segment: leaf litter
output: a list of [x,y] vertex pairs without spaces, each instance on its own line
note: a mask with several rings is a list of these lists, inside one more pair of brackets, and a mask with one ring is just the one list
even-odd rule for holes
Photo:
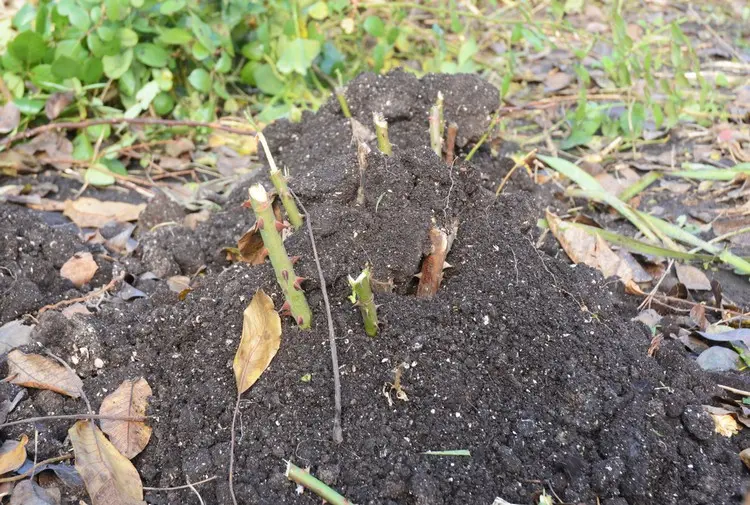
[[[112,393],[103,399],[99,414],[103,416],[145,417],[149,398],[153,392],[145,379],[140,378],[134,381],[126,380]],[[144,421],[130,421],[111,419],[102,419],[101,424],[102,431],[109,436],[112,443],[124,456],[131,459],[141,452],[149,442],[153,428],[146,425]]]
[[6,380],[11,383],[22,386],[41,389],[47,389],[74,398],[80,398],[83,386],[83,382],[78,376],[51,358],[35,354],[26,354],[18,350],[12,350],[7,357],[9,368],[8,376]]

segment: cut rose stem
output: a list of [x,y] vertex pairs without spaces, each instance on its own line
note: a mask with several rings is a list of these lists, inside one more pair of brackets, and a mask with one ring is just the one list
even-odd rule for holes
[[336,491],[304,470],[298,467],[289,461],[287,464],[286,477],[290,480],[308,489],[320,497],[326,502],[332,505],[355,505]]
[[446,231],[434,226],[430,230],[429,235],[431,246],[430,254],[423,260],[421,271],[418,275],[419,279],[416,296],[419,298],[431,298],[437,293],[443,278],[443,269],[449,266],[445,261],[454,239],[457,232],[457,222],[454,222],[450,233]]
[[291,195],[288,187],[286,178],[277,166],[271,153],[264,135],[260,132],[256,135],[264,150],[270,169],[270,178],[286,211],[290,223],[295,230],[302,226],[302,218],[295,202]]
[[446,147],[445,162],[449,165],[453,163],[455,156],[455,145],[458,128],[458,126],[455,122],[451,122],[447,127],[446,142]]
[[392,155],[392,146],[389,139],[388,132],[388,124],[382,113],[374,112],[373,115],[373,121],[375,126],[378,145],[379,150],[384,154],[388,155]]
[[249,201],[256,217],[256,222],[276,275],[276,279],[284,294],[289,311],[301,329],[306,329],[310,327],[312,320],[311,311],[300,284],[303,279],[297,277],[294,271],[292,262],[287,253],[280,232],[284,225],[276,220],[268,194],[261,184],[255,184],[249,188]]
[[360,177],[360,182],[357,193],[356,202],[357,205],[364,205],[366,200],[364,184],[365,182],[365,175],[368,165],[367,156],[371,151],[368,145],[363,142],[358,142],[357,149],[357,155]]
[[435,105],[431,107],[429,115],[429,123],[430,143],[432,150],[436,153],[439,158],[442,154],[442,137],[440,133],[441,127],[440,128],[439,110],[438,106]]
[[368,336],[373,337],[377,335],[378,329],[377,307],[374,302],[374,298],[371,287],[371,273],[369,267],[366,267],[356,279],[349,277],[349,282],[353,291],[354,299],[359,307],[363,319],[365,330]]

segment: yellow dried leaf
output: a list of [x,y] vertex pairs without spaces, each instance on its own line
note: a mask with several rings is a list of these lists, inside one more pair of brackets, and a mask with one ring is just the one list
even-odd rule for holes
[[239,394],[243,393],[253,385],[267,367],[279,349],[281,333],[281,322],[280,317],[274,308],[273,301],[262,290],[258,290],[243,314],[243,329],[241,341],[234,359],[233,367]]
[[99,228],[111,221],[125,222],[137,220],[140,214],[145,208],[147,204],[141,204],[137,205],[128,203],[111,201],[102,201],[92,198],[80,198],[76,200],[66,200],[63,214],[69,218],[77,225],[81,228],[88,227]]
[[598,236],[594,236],[581,229],[571,226],[549,211],[546,211],[546,217],[550,230],[571,260],[576,264],[583,263],[602,272],[605,277],[617,276],[627,285],[633,278],[633,272],[627,262],[613,252],[605,240]]
[[25,447],[28,442],[28,437],[23,435],[20,441],[10,440],[5,441],[0,448],[0,475],[17,470],[19,468],[25,463],[27,455]]
[[237,248],[240,254],[239,259],[252,265],[256,265],[263,264],[268,255],[268,251],[265,247],[264,243],[257,226],[254,226],[239,239]]
[[720,434],[726,437],[730,437],[736,434],[740,431],[740,426],[732,415],[728,414],[710,414],[712,417],[715,424],[715,431]]
[[78,252],[71,257],[62,267],[60,271],[61,276],[71,281],[75,287],[80,287],[87,283],[91,280],[98,269],[98,266],[93,258],[92,254],[88,252]]
[[[148,404],[148,399],[152,394],[152,390],[144,377],[134,381],[126,380],[112,393],[103,400],[100,410],[100,415],[118,417],[144,417]],[[124,456],[131,459],[141,452],[149,442],[152,432],[152,428],[148,426],[142,421],[133,421],[110,419],[101,419],[101,430],[108,435],[112,443]]]
[[50,358],[35,354],[26,354],[18,350],[13,350],[8,355],[9,373],[6,381],[22,386],[49,390],[75,398],[80,398],[83,385],[81,379],[74,373]]
[[118,452],[114,445],[110,442],[92,421],[78,421],[68,431],[75,455],[75,467],[83,480],[93,505],[145,505],[143,498],[143,489],[141,479],[130,460]]

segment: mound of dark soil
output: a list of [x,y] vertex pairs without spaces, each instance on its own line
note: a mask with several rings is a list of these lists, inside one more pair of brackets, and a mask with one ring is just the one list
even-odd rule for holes
[[[446,118],[458,122],[464,145],[480,137],[497,102],[497,92],[474,76],[431,76],[420,81],[402,72],[383,77],[364,75],[351,84],[347,94],[352,112],[366,125],[374,109],[386,113],[395,147],[393,157],[381,156],[373,146],[365,179],[366,204],[354,204],[360,179],[349,123],[340,115],[335,100],[297,125],[280,123],[266,132],[279,160],[293,174],[292,186],[309,210],[332,304],[342,381],[344,443],[332,442],[333,390],[330,352],[322,299],[307,232],[295,232],[286,242],[290,254],[302,256],[298,264],[315,317],[312,331],[301,331],[289,320],[284,321],[281,350],[242,403],[235,463],[235,486],[240,504],[321,503],[310,491],[299,496],[283,474],[286,459],[306,467],[358,504],[491,504],[496,497],[523,504],[532,503],[544,488],[569,504],[737,504],[748,476],[737,454],[746,442],[743,435],[728,440],[714,433],[712,418],[700,408],[717,391],[708,377],[667,342],[654,359],[646,357],[650,336],[645,328],[627,320],[629,306],[616,283],[587,268],[573,267],[536,249],[538,208],[522,191],[503,195],[497,202],[483,184],[482,167],[460,164],[449,168],[427,146],[427,111],[439,89],[446,95]],[[153,388],[153,436],[147,448],[134,461],[147,487],[173,486],[215,475],[219,478],[199,487],[206,504],[231,504],[226,477],[235,387],[231,364],[240,337],[243,310],[259,287],[283,303],[270,265],[226,264],[221,247],[234,244],[253,222],[250,212],[241,208],[249,179],[210,220],[193,231],[176,225],[143,234],[135,256],[114,266],[135,275],[159,267],[167,274],[192,274],[203,260],[209,268],[183,302],[162,283],[150,281],[138,284],[150,297],[127,303],[102,303],[96,314],[68,319],[53,311],[43,314],[34,336],[59,356],[78,358],[78,371],[95,406],[124,379],[144,376]],[[51,228],[23,211],[4,209],[3,218],[18,224],[2,228],[2,251],[22,249],[4,264],[40,291],[33,299],[2,303],[4,319],[42,305],[59,263],[81,246],[70,235],[50,246]],[[431,222],[443,225],[460,220],[442,288],[433,300],[416,299],[414,275],[419,271]],[[346,275],[356,275],[368,261],[377,280],[394,282],[393,293],[377,293],[382,330],[375,339],[365,336],[358,310],[351,306]],[[43,391],[32,391],[11,418],[83,411],[82,403]],[[39,425],[39,460],[65,451],[67,422]],[[199,503],[189,490],[147,494],[149,504]],[[385,396],[398,365],[404,368],[401,382],[410,400],[389,402]],[[425,456],[426,450],[470,449],[471,457]],[[17,437],[26,426],[3,430],[5,437]],[[102,370],[93,366],[96,357],[105,361]]]

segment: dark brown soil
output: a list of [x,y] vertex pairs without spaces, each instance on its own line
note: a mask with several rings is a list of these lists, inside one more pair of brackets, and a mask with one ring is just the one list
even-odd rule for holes
[[[469,146],[481,136],[498,101],[496,90],[473,76],[433,76],[420,80],[399,72],[383,77],[364,75],[351,84],[347,95],[352,112],[367,125],[373,110],[384,111],[391,125],[394,156],[371,153],[365,181],[366,204],[355,205],[359,176],[350,128],[334,101],[298,125],[281,123],[268,128],[267,135],[280,164],[290,169],[293,187],[309,210],[331,299],[342,380],[344,443],[332,442],[333,389],[330,352],[323,305],[308,236],[301,230],[286,241],[289,252],[302,257],[298,265],[315,317],[313,330],[303,332],[286,319],[279,354],[243,400],[235,461],[235,486],[240,504],[321,503],[309,491],[300,496],[284,477],[285,459],[306,467],[358,504],[491,504],[497,496],[514,503],[531,504],[544,488],[568,503],[617,505],[738,503],[749,479],[737,453],[750,443],[743,433],[729,440],[714,433],[712,420],[700,407],[718,392],[713,378],[700,371],[673,342],[666,342],[654,359],[646,356],[651,336],[645,327],[629,322],[633,307],[616,282],[535,249],[540,208],[524,187],[513,187],[496,202],[484,179],[501,177],[508,166],[505,162],[447,166],[427,147],[427,110],[439,89],[446,95],[446,118],[458,122],[462,145]],[[161,275],[192,274],[204,263],[209,267],[183,302],[161,282],[150,280],[135,283],[150,296],[129,302],[112,299],[101,304],[97,313],[69,320],[52,310],[42,315],[34,337],[58,355],[80,358],[76,368],[95,407],[124,379],[144,376],[154,390],[152,442],[134,461],[147,487],[173,486],[215,475],[219,478],[198,488],[206,504],[231,504],[226,477],[235,387],[231,364],[240,337],[243,310],[259,287],[282,303],[270,265],[228,264],[220,248],[234,244],[254,220],[240,205],[255,175],[234,191],[224,209],[193,231],[176,225],[141,234],[136,254],[102,270],[92,284],[99,285],[124,268],[135,277],[149,270]],[[0,206],[0,323],[64,297],[81,295],[56,276],[62,263],[83,246],[73,233],[43,223],[28,210]],[[433,300],[418,300],[413,295],[431,221],[443,226],[456,218],[461,221],[441,290]],[[351,306],[346,275],[356,275],[368,261],[377,280],[394,282],[394,292],[376,294],[383,329],[375,339],[365,336],[358,310]],[[83,403],[43,391],[32,391],[10,418],[84,411]],[[39,424],[39,460],[65,452],[68,422]],[[383,394],[400,364],[407,364],[401,381],[410,401],[389,404]],[[146,495],[151,504],[199,503],[190,490]],[[471,457],[425,456],[424,450],[470,449]],[[747,389],[741,376],[723,376],[722,380]],[[17,437],[27,426],[3,430],[3,437]],[[3,385],[2,394],[15,395],[15,386]],[[103,370],[93,367],[95,357],[105,360]],[[160,222],[154,204],[147,217]]]

